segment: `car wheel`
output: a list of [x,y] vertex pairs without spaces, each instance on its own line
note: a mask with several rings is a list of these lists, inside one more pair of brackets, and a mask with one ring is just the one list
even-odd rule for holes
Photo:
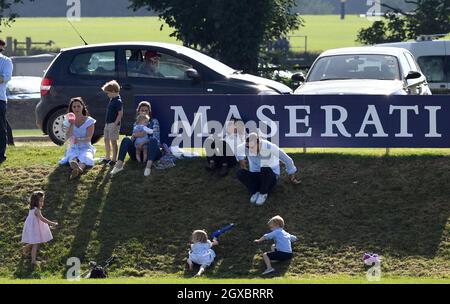
[[47,133],[52,141],[56,144],[59,145],[63,145],[65,141],[65,132],[63,128],[63,122],[65,118],[66,112],[67,114],[66,109],[59,109],[51,114],[47,122]]

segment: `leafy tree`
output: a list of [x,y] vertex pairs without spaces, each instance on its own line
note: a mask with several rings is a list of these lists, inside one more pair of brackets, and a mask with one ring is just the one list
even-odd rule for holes
[[[25,1],[23,0],[0,0],[0,27],[3,26],[10,26],[18,15],[15,13],[11,11],[11,6],[14,4],[22,3]],[[33,0],[28,0],[31,1],[35,1]]]
[[402,9],[387,4],[381,3],[382,6],[388,9],[383,20],[374,22],[369,28],[362,29],[358,32],[357,41],[366,44],[374,44],[386,42],[396,42],[410,39],[414,39],[423,34],[444,34],[450,32],[450,0],[416,0],[418,1],[407,0],[403,1],[408,4],[415,4],[415,8],[410,12],[403,11]]
[[212,56],[235,68],[241,69],[247,72],[256,72],[261,45],[271,40],[276,39],[301,26],[303,22],[293,10],[295,6],[295,0],[164,0],[131,0],[131,7],[135,10],[145,7],[149,10],[154,10],[174,31],[171,35],[184,43],[184,45],[200,49]]

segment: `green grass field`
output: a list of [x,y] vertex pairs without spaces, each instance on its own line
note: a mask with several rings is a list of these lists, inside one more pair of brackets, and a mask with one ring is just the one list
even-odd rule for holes
[[[223,179],[204,172],[204,158],[178,161],[175,168],[162,171],[154,170],[150,179],[143,179],[141,166],[127,162],[127,170],[111,180],[108,175],[109,169],[97,165],[76,181],[69,182],[67,168],[55,165],[63,153],[63,147],[23,144],[9,150],[8,161],[0,167],[0,276],[0,283],[62,283],[68,257],[80,257],[85,271],[88,260],[102,261],[114,254],[120,258],[111,269],[112,279],[105,283],[366,283],[361,254],[369,250],[382,255],[382,283],[450,283],[450,207],[448,203],[450,175],[449,149],[425,150],[393,149],[391,156],[385,157],[383,149],[312,149],[305,155],[296,150],[289,150],[301,172],[302,185],[296,187],[289,184],[285,175],[265,206],[258,208],[248,203],[248,195],[232,174]],[[22,225],[27,213],[27,202],[30,192],[42,188],[48,193],[44,215],[61,223],[54,233],[55,240],[43,246],[40,252],[41,266],[33,271],[27,258],[22,257],[20,240]],[[300,235],[300,241],[294,245],[295,256],[291,263],[276,264],[277,273],[268,280],[262,280],[260,274],[263,269],[261,254],[270,245],[255,246],[251,241],[267,231],[266,220],[276,213],[285,217],[288,231]],[[211,231],[228,222],[235,222],[238,227],[221,238],[215,265],[208,270],[204,279],[191,279],[192,274],[185,267],[190,233],[193,229],[204,228]],[[102,146],[98,145],[97,157],[103,154]]]
[[369,281],[363,276],[334,275],[322,276],[289,277],[262,279],[223,279],[199,278],[185,278],[167,275],[162,275],[158,277],[148,277],[138,278],[134,277],[124,278],[110,278],[103,280],[96,280],[82,279],[78,281],[69,281],[65,279],[50,278],[36,279],[0,279],[0,284],[449,284],[450,280],[440,278],[414,277],[384,277],[379,281]]
[[[78,22],[74,22],[75,26],[81,32],[88,43],[96,43],[120,41],[153,41],[179,43],[173,38],[169,36],[172,31],[166,24],[161,32],[160,29],[163,22],[156,17],[126,17],[122,18],[83,18]],[[358,16],[349,16],[342,22],[337,15],[318,16],[314,15],[303,16],[306,25],[292,35],[308,35],[308,50],[315,51],[338,47],[353,46],[358,45],[355,41],[357,32],[360,28],[369,26],[372,22]],[[2,36],[11,36],[23,42],[26,37],[32,37],[33,41],[43,41],[54,40],[56,47],[62,48],[82,45],[82,42],[70,26],[65,18],[18,18],[10,28],[1,26]],[[292,38],[293,47],[303,46],[303,40],[299,38]]]
[[37,129],[20,129],[16,130],[13,130],[13,136],[16,137],[20,137],[37,136],[43,136],[43,134],[41,130]]

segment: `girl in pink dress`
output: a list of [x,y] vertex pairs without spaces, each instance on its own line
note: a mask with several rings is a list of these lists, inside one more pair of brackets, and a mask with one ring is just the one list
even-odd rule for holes
[[49,225],[57,227],[58,223],[50,221],[42,216],[41,210],[44,206],[45,194],[41,191],[36,191],[31,196],[29,212],[24,225],[21,242],[27,244],[23,249],[24,256],[26,255],[31,251],[31,262],[33,266],[37,264],[36,258],[39,244],[48,242],[53,239],[52,233],[51,233]]

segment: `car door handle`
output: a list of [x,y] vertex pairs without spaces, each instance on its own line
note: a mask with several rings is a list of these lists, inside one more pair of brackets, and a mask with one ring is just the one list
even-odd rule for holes
[[121,89],[130,90],[134,87],[130,84],[125,84],[121,87],[123,88]]
[[442,84],[441,83],[440,88],[446,88],[446,85]]

